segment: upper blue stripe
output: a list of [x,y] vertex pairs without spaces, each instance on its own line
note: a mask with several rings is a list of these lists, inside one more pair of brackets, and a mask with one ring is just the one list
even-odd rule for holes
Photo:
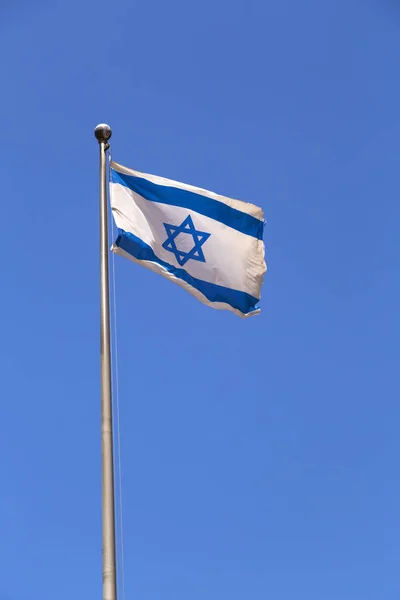
[[125,186],[150,201],[183,207],[218,221],[240,232],[254,237],[261,240],[263,236],[263,222],[253,216],[231,207],[223,203],[208,197],[189,191],[174,187],[165,186],[156,184],[146,179],[130,175],[123,174],[111,168],[111,181]]
[[151,247],[138,237],[130,233],[120,229],[118,237],[114,244],[138,260],[150,261],[159,264],[176,277],[184,281],[199,291],[211,302],[224,302],[243,313],[247,314],[257,309],[258,299],[244,292],[228,288],[201,280],[193,277],[185,270],[174,266],[164,261],[157,257]]

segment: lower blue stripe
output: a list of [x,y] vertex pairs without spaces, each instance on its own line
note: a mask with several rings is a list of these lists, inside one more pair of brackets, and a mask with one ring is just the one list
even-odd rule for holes
[[192,210],[222,223],[240,232],[254,237],[261,240],[263,237],[263,222],[253,216],[211,198],[184,189],[156,184],[144,178],[123,174],[111,168],[111,181],[127,187],[151,202],[158,202],[170,205],[178,206]]
[[119,234],[117,239],[115,245],[125,251],[136,259],[150,261],[160,265],[176,277],[184,281],[199,291],[211,302],[223,302],[228,304],[234,308],[245,314],[252,312],[257,308],[258,299],[244,292],[213,284],[193,277],[189,274],[184,269],[178,268],[158,258],[150,246],[131,233],[119,229]]

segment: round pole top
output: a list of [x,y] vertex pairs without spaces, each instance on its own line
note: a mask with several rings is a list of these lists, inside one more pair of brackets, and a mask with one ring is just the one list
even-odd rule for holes
[[107,143],[110,138],[111,138],[112,132],[111,127],[107,124],[102,123],[102,124],[97,125],[94,131],[94,134],[99,143]]

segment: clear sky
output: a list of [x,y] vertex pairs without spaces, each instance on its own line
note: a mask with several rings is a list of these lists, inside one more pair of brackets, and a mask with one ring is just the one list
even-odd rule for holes
[[269,269],[264,283],[261,316],[246,320],[206,307],[172,283],[117,256],[116,261],[118,304],[126,600],[398,600],[400,593],[399,365],[400,305],[399,199],[400,9],[395,0],[256,0],[85,1],[2,1],[0,11],[2,262],[1,311],[0,530],[1,600],[101,599],[101,536],[99,411],[98,148],[92,130],[102,120],[113,126],[113,159],[129,167],[197,185],[262,206],[266,216],[265,242]]

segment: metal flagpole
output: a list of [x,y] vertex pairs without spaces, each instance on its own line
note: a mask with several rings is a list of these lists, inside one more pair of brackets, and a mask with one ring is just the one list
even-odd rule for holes
[[99,143],[100,151],[100,341],[101,373],[101,420],[102,442],[102,514],[103,574],[103,600],[116,600],[117,595],[116,574],[115,516],[114,499],[113,441],[112,412],[111,375],[110,313],[109,290],[109,257],[108,228],[107,183],[106,153],[109,146],[108,142],[112,134],[111,128],[105,124],[100,124],[95,129],[95,136]]

